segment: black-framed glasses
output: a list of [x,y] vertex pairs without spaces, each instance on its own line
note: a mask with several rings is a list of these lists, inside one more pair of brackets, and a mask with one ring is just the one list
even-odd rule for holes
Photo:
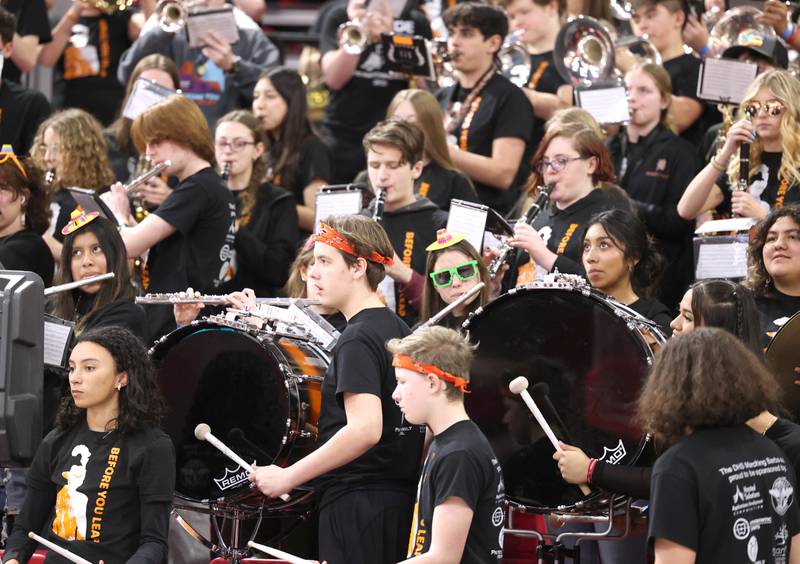
[[752,118],[759,114],[763,110],[765,111],[765,115],[772,116],[778,116],[784,111],[785,107],[782,102],[775,100],[764,102],[754,101],[748,102],[745,106],[745,113]]
[[551,160],[549,159],[542,159],[533,164],[539,174],[544,174],[548,166],[552,171],[557,173],[563,171],[570,162],[578,160],[584,160],[588,158],[579,156],[575,157],[557,156]]
[[235,139],[230,141],[225,140],[215,141],[215,146],[220,149],[229,149],[235,151],[240,151],[249,145],[253,145],[257,144],[253,141],[249,141],[242,139]]
[[478,264],[477,260],[472,260],[452,267],[443,269],[433,272],[429,275],[432,280],[435,287],[440,288],[450,286],[453,282],[454,276],[456,276],[462,281],[467,281],[475,278],[478,274]]

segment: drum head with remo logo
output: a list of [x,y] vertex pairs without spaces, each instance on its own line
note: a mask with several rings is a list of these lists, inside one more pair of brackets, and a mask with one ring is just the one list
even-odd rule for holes
[[766,352],[767,362],[782,388],[782,405],[796,418],[800,413],[800,385],[794,384],[795,380],[800,380],[800,375],[794,372],[795,367],[800,367],[800,313],[796,313],[776,333],[768,345]]
[[635,405],[652,357],[650,348],[634,322],[614,304],[588,291],[544,288],[518,288],[500,297],[477,312],[463,325],[478,348],[471,372],[471,394],[465,395],[467,412],[487,436],[502,466],[507,498],[534,511],[574,510],[574,504],[586,499],[577,487],[564,482],[552,457],[554,450],[521,398],[509,391],[509,383],[520,375],[529,380],[529,392],[560,440],[581,447],[588,456],[630,466],[638,459],[647,441],[634,421]]

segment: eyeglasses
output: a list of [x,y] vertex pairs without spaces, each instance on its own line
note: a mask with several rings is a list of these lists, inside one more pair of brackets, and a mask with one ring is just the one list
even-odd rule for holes
[[542,174],[544,174],[548,166],[552,171],[557,173],[563,171],[570,162],[578,160],[584,160],[588,158],[579,156],[575,157],[570,157],[558,156],[551,160],[547,159],[541,159],[534,164],[536,171]]
[[781,114],[785,108],[782,102],[776,100],[772,100],[763,103],[758,101],[752,101],[746,104],[745,109],[746,114],[751,117],[756,117],[762,109],[766,110],[764,115],[773,116],[777,116]]
[[27,172],[22,164],[18,159],[13,150],[11,145],[5,143],[0,150],[0,165],[4,164],[10,159],[13,164],[15,164],[18,169],[26,180],[29,178]]
[[457,276],[462,282],[470,280],[474,278],[478,275],[478,264],[477,260],[472,260],[452,267],[443,269],[430,273],[429,275],[433,282],[435,288],[442,288],[450,286],[453,282],[454,276]]
[[216,147],[223,150],[228,149],[234,151],[240,151],[247,146],[251,145],[255,145],[255,141],[247,141],[243,139],[235,139],[231,141],[222,140],[214,142]]

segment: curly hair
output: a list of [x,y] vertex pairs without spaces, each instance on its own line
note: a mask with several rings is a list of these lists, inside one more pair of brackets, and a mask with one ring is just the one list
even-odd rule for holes
[[[109,431],[115,429],[124,434],[132,433],[148,427],[158,427],[166,412],[166,405],[159,388],[155,370],[146,349],[140,339],[125,328],[112,326],[92,329],[81,334],[77,339],[75,345],[85,342],[91,342],[105,349],[113,359],[115,373],[127,372],[128,382],[118,395],[118,414],[115,420],[109,422]],[[85,409],[76,406],[72,397],[68,396],[63,399],[56,417],[56,426],[63,430],[69,429],[85,417]]]
[[58,135],[58,142],[60,149],[60,165],[55,171],[55,178],[50,187],[51,193],[55,193],[59,188],[75,186],[98,190],[115,182],[115,177],[109,162],[107,145],[103,135],[101,123],[90,114],[80,109],[73,108],[58,112],[40,124],[34,139],[31,155],[36,166],[43,170],[47,169],[44,159],[44,134],[49,127]]
[[658,251],[654,241],[642,221],[628,211],[616,209],[601,212],[593,216],[587,224],[582,235],[584,241],[589,229],[594,225],[600,225],[613,242],[623,253],[624,260],[631,261],[635,264],[630,272],[631,286],[637,295],[648,298],[652,296],[666,265],[665,259]]
[[479,253],[468,241],[463,240],[446,248],[430,251],[427,256],[420,316],[420,321],[426,321],[443,309],[447,305],[433,286],[430,275],[434,270],[437,259],[443,254],[449,251],[457,251],[467,256],[469,260],[476,260],[478,264],[478,272],[479,280],[487,283],[481,291],[477,300],[475,300],[468,306],[471,311],[482,305],[488,303],[491,297],[491,290],[488,272]]
[[724,329],[735,336],[761,359],[763,354],[762,341],[760,330],[759,312],[752,292],[747,288],[730,280],[720,279],[712,279],[695,282],[689,289],[692,293],[691,308],[696,327],[716,327]]
[[723,329],[703,327],[669,340],[656,358],[652,371],[646,382],[637,406],[638,416],[644,431],[652,434],[661,447],[667,448],[689,432],[703,428],[739,425],[775,405],[779,396],[777,381],[755,354],[734,336]]
[[[791,184],[800,185],[800,83],[788,71],[781,69],[772,69],[756,77],[750,85],[739,107],[738,119],[744,119],[744,110],[762,88],[768,89],[784,107],[779,127],[782,147],[781,165],[778,174],[779,178],[788,180]],[[749,157],[750,161],[750,177],[759,173],[762,164],[763,142],[760,138],[756,138],[751,145]],[[737,151],[726,170],[730,183],[735,184],[739,178],[739,152]]]
[[[249,183],[242,193],[242,205],[241,216],[243,225],[249,223],[251,212],[256,202],[261,182],[265,175],[268,167],[266,154],[263,154],[253,162]],[[216,121],[215,130],[224,122],[231,122],[241,124],[249,130],[252,137],[252,141],[266,147],[267,141],[262,121],[251,112],[246,110],[236,110],[226,114]]]
[[[74,281],[71,266],[72,255],[75,237],[91,232],[95,235],[106,258],[107,271],[115,274],[114,278],[103,281],[90,309],[76,325],[75,330],[79,334],[88,321],[100,310],[111,304],[123,301],[133,301],[136,292],[131,279],[125,246],[115,224],[104,217],[98,217],[64,238],[60,261],[61,267],[56,275],[56,285]],[[76,296],[82,296],[82,290],[78,288],[71,291],[56,293],[51,304],[52,313],[61,319],[75,320]]]
[[748,262],[747,276],[744,285],[751,289],[757,297],[762,297],[770,292],[774,288],[774,283],[766,268],[763,257],[763,251],[769,231],[779,219],[786,217],[792,220],[800,228],[800,205],[793,204],[775,210],[757,224],[751,231],[747,250]]
[[13,200],[25,196],[26,200],[22,208],[25,215],[25,225],[39,235],[43,234],[49,226],[51,212],[49,206],[50,196],[46,190],[42,172],[29,157],[18,159],[25,170],[27,179],[10,158],[0,165],[0,187],[13,193]]

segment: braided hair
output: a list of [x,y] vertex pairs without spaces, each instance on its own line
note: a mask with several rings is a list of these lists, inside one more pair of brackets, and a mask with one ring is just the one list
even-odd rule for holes
[[709,327],[718,327],[726,330],[735,336],[760,357],[762,353],[760,327],[758,311],[753,294],[749,289],[737,283],[723,279],[700,280],[691,286],[692,296],[691,308],[695,318],[695,325]]

